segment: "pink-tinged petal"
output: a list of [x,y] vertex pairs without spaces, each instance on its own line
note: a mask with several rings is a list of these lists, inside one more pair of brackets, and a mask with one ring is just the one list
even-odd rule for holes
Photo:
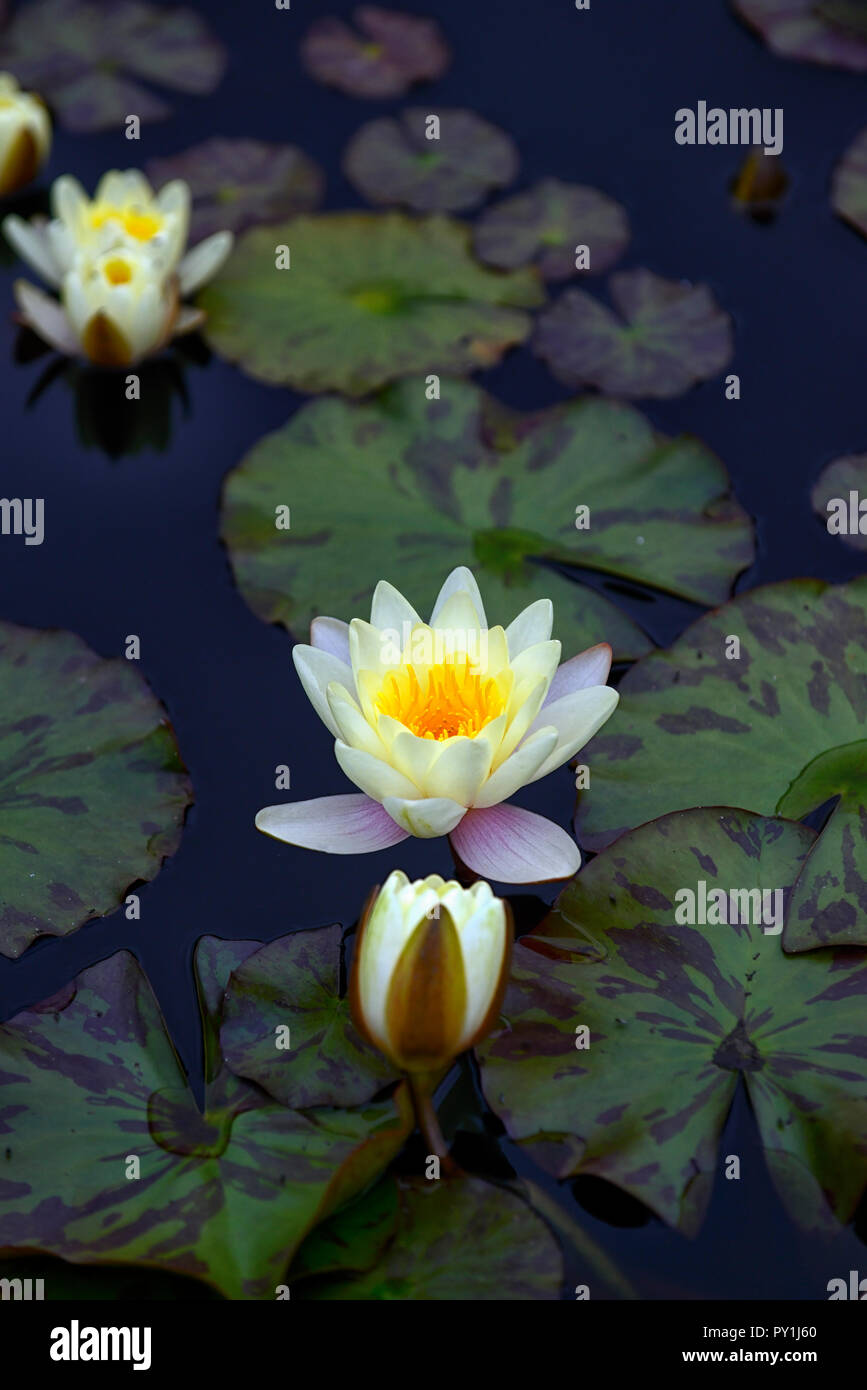
[[608,643],[602,643],[585,650],[562,664],[553,676],[546,699],[547,705],[579,690],[595,685],[604,685],[607,681],[612,661],[612,649]]
[[372,852],[395,845],[408,837],[409,832],[397,825],[380,804],[361,794],[344,794],[295,803],[266,807],[258,812],[255,823],[258,829],[273,837],[298,846],[334,854],[354,854]]
[[451,832],[466,813],[465,807],[445,797],[412,799],[389,796],[384,799],[383,807],[399,826],[417,838],[435,838]]
[[23,280],[15,281],[13,292],[23,321],[50,346],[67,356],[76,356],[80,350],[78,341],[59,302]]
[[309,644],[334,656],[347,666],[351,666],[349,650],[349,628],[347,622],[326,616],[315,618],[311,624]]
[[502,804],[491,808],[468,811],[450,837],[454,849],[464,864],[485,879],[508,883],[535,883],[571,877],[580,868],[580,853],[573,839],[561,828],[543,817],[518,807]]

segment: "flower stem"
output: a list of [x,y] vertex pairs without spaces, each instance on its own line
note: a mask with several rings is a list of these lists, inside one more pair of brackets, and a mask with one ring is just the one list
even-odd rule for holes
[[410,1073],[408,1079],[415,1111],[417,1125],[428,1147],[429,1154],[434,1155],[440,1160],[440,1168],[443,1175],[452,1177],[461,1175],[461,1170],[450,1157],[447,1145],[442,1133],[432,1098],[434,1090],[441,1077],[424,1073]]
[[539,1184],[525,1178],[517,1178],[511,1182],[504,1184],[530,1204],[562,1238],[566,1240],[596,1274],[620,1297],[626,1299],[635,1299],[637,1295],[635,1289],[601,1247],[560,1206]]

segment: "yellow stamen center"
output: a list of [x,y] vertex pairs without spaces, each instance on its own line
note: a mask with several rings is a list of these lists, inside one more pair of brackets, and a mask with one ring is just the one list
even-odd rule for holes
[[91,214],[91,221],[94,228],[99,229],[112,219],[119,222],[126,234],[139,241],[149,241],[162,230],[163,219],[155,214],[141,211],[135,208],[123,208],[108,204],[102,204],[95,207]]
[[472,737],[503,712],[504,701],[496,680],[473,671],[467,659],[431,665],[425,670],[421,682],[414,667],[405,665],[387,675],[376,701],[378,711],[394,718],[419,737],[438,740],[461,736]]
[[104,273],[107,280],[113,285],[117,285],[129,283],[132,279],[132,271],[128,263],[119,259],[113,259],[104,265]]

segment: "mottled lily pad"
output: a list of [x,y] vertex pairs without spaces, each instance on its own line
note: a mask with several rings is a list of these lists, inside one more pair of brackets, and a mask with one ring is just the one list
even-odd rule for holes
[[833,210],[863,235],[867,237],[867,128],[865,128],[851,145],[834,171],[831,197]]
[[[0,1027],[0,1070],[3,1074],[5,1106],[0,1111],[5,1158],[0,1169],[0,1250],[46,1251],[76,1263],[142,1263],[204,1279],[230,1298],[274,1298],[289,1259],[313,1226],[372,1182],[400,1149],[413,1121],[402,1088],[393,1099],[356,1109],[319,1108],[308,1112],[287,1109],[219,1065],[210,1041],[217,1031],[225,977],[257,944],[204,940],[197,950],[196,966],[205,1019],[209,1082],[203,1113],[196,1107],[146,978],[131,955],[123,951],[81,973],[67,989]],[[140,1176],[131,1175],[130,1157],[138,1158]]]
[[174,179],[184,179],[192,193],[191,238],[192,243],[225,229],[238,233],[255,224],[274,223],[315,210],[322,201],[325,180],[322,170],[303,151],[292,145],[271,144],[257,140],[212,138],[173,157],[151,160],[145,171],[154,187],[160,187]]
[[[685,921],[686,889],[700,901],[701,889],[748,894],[783,893],[794,882],[815,835],[808,827],[716,807],[673,814],[631,832],[586,866],[560,896],[550,916],[515,946],[512,981],[503,1007],[504,1026],[479,1049],[484,1094],[515,1140],[558,1179],[592,1173],[625,1189],[673,1226],[695,1235],[707,1208],[714,1179],[726,1165],[718,1143],[740,1076],[746,1086],[773,1180],[792,1218],[811,1228],[832,1229],[851,1218],[867,1185],[867,1057],[864,1046],[867,964],[864,953],[826,949],[795,957],[785,956],[779,935],[750,919],[703,925],[701,913]],[[589,1047],[580,1047],[582,1026],[588,1028]]]
[[843,543],[861,551],[867,550],[867,454],[845,456],[831,462],[822,471],[811,492],[811,501],[813,509],[826,525],[830,533],[838,536]]
[[707,287],[669,281],[644,269],[615,273],[609,282],[611,297],[621,317],[583,290],[570,290],[540,316],[532,348],[547,362],[555,377],[569,385],[591,385],[607,393],[628,398],[667,398],[680,395],[698,382],[714,376],[724,368],[734,353],[731,318],[720,308]]
[[[544,596],[554,601],[557,631],[565,654],[606,639],[624,659],[650,646],[640,629],[605,596],[532,562],[545,559],[576,564],[703,602],[718,602],[753,555],[749,520],[728,493],[728,478],[720,462],[694,439],[665,440],[634,408],[589,398],[526,417],[511,414],[470,383],[444,379],[440,401],[427,401],[424,379],[394,385],[374,401],[356,404],[334,399],[309,403],[280,430],[264,438],[226,481],[222,529],[241,591],[262,619],[283,624],[301,638],[317,613],[348,619],[367,613],[374,583],[382,576],[398,584],[420,611],[429,613],[445,573],[454,565],[470,564],[480,580],[490,623],[509,622],[521,607]],[[290,505],[291,529],[275,528],[276,508]],[[590,529],[575,529],[578,505],[590,507]]]
[[400,1215],[400,1194],[397,1181],[393,1176],[385,1176],[373,1187],[320,1224],[303,1243],[292,1262],[287,1281],[295,1294],[298,1282],[311,1276],[339,1273],[356,1273],[369,1271],[379,1262],[395,1235]]
[[0,622],[0,953],[16,958],[37,936],[63,936],[93,917],[113,911],[132,882],[154,878],[164,859],[178,848],[183,818],[192,795],[165,712],[131,662],[99,658],[79,637],[67,632],[32,630]]
[[339,18],[323,17],[313,24],[301,42],[301,59],[312,77],[353,96],[378,99],[402,96],[414,83],[439,78],[448,67],[451,56],[438,25],[433,20],[365,4],[354,12],[356,30]]
[[439,133],[435,140],[427,137],[429,115],[423,108],[405,110],[396,118],[386,117],[372,121],[360,129],[348,145],[342,160],[347,179],[372,204],[401,204],[420,212],[456,212],[477,206],[492,190],[508,185],[517,175],[519,160],[517,148],[511,138],[489,122],[469,110],[448,110],[438,113]]
[[[217,280],[198,299],[208,316],[205,332],[214,349],[258,379],[312,392],[335,390],[351,395],[364,394],[389,381],[421,370],[460,374],[496,363],[508,347],[525,340],[531,328],[527,311],[545,299],[534,272],[498,273],[482,267],[470,256],[468,228],[441,216],[415,221],[399,213],[372,214],[347,213],[298,218],[293,222],[246,232]],[[276,247],[289,247],[292,268],[276,269]]]
[[761,813],[803,817],[839,797],[831,817],[805,866],[790,907],[784,942],[788,951],[824,945],[867,945],[867,778],[862,748],[867,735],[867,578],[837,587],[815,580],[796,580],[753,590],[699,620],[667,651],[654,653],[629,672],[623,682],[615,736],[597,735],[583,755],[591,768],[591,789],[581,795],[576,818],[579,840],[587,847],[600,848],[623,830],[673,810],[699,805],[739,805]]
[[39,91],[51,104],[62,124],[72,131],[89,132],[119,126],[133,113],[143,122],[163,119],[171,114],[171,106],[136,79],[183,93],[206,94],[216,89],[226,65],[226,53],[201,16],[192,9],[148,4],[138,0],[35,0],[18,8],[0,40],[0,68],[12,71],[25,88]]
[[315,1105],[349,1106],[364,1103],[399,1075],[376,1050],[363,1041],[352,1024],[347,999],[340,994],[342,928],[338,925],[295,933],[266,945],[245,961],[233,977],[221,1034],[222,1051],[234,1073],[254,1081],[283,1103],[298,1109]]
[[[481,216],[475,228],[475,249],[481,260],[503,269],[511,269],[534,262],[546,280],[568,279],[576,273],[590,274],[606,271],[620,258],[629,242],[630,231],[626,213],[620,203],[592,188],[547,178],[531,189],[499,203]],[[589,263],[584,269],[577,266],[577,247],[589,247]]]
[[[400,1179],[400,1216],[396,1234],[375,1266],[352,1275],[318,1281],[298,1288],[301,1298],[340,1300],[463,1301],[552,1300],[559,1298],[563,1275],[562,1258],[557,1241],[531,1208],[514,1194],[474,1177],[427,1181],[423,1179]],[[371,1212],[379,1197],[375,1192],[364,1201]]]
[[762,35],[772,51],[781,57],[813,62],[860,72],[867,72],[867,9],[862,0],[732,0],[737,13]]

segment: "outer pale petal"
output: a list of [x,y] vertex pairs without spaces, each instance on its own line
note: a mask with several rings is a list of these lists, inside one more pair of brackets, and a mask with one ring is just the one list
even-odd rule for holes
[[544,726],[553,725],[558,731],[557,742],[550,755],[528,781],[535,781],[561,766],[576,754],[593,736],[612,714],[619,701],[619,693],[608,686],[595,686],[566,696],[550,705],[545,705],[538,717],[537,723]]
[[552,632],[554,614],[552,601],[545,599],[540,599],[531,604],[518,615],[506,630],[506,635],[510,659],[514,661],[517,656],[527,648],[549,640]]
[[546,704],[550,704],[575,691],[596,685],[604,685],[607,680],[612,660],[612,650],[609,644],[603,643],[587,649],[563,663],[556,672],[553,678],[547,695]]
[[411,798],[419,796],[419,789],[410,779],[386,762],[370,753],[351,747],[338,738],[335,743],[335,756],[342,770],[360,789],[381,803],[388,797]]
[[[406,943],[418,924],[419,918],[414,910],[417,896],[405,874],[398,869],[386,880],[361,924],[355,946],[357,965],[353,980],[353,993],[368,1034],[380,1046],[389,1044],[385,1016],[389,987],[395,966]],[[408,910],[407,896],[411,896],[412,910]],[[435,902],[436,894],[430,891],[428,895]]]
[[452,832],[466,813],[466,808],[447,798],[407,799],[387,796],[383,802],[384,808],[397,824],[414,836],[421,838],[434,838]]
[[543,729],[539,730],[504,761],[486,782],[472,804],[476,808],[488,808],[508,799],[520,788],[536,778],[539,769],[551,755],[556,747],[558,735],[555,728]]
[[370,621],[372,626],[380,630],[396,631],[398,644],[402,650],[404,624],[409,623],[409,631],[422,621],[416,611],[406,598],[391,584],[383,580],[377,584],[372,600]]
[[464,590],[468,592],[476,609],[480,625],[483,629],[488,625],[481,596],[475,577],[467,567],[461,566],[454,569],[446,579],[439,593],[432,612],[430,621],[432,625],[438,617],[441,610],[451,595],[459,591]]
[[20,257],[28,263],[46,283],[55,288],[59,288],[62,276],[51,249],[45,224],[31,223],[14,214],[10,214],[2,221],[3,233],[10,244]]
[[347,623],[331,617],[324,616],[315,618],[311,624],[310,635],[310,644],[314,647],[330,653],[343,662],[347,667],[351,667],[349,651],[349,628]]
[[574,841],[559,827],[542,817],[518,807],[500,805],[489,809],[470,810],[451,834],[453,848],[468,867],[486,878],[509,883],[534,883],[571,877],[580,867],[580,854]]
[[28,325],[49,345],[65,355],[74,356],[80,351],[80,345],[62,307],[57,300],[25,281],[15,281],[13,292],[21,314]]
[[510,946],[510,924],[504,903],[491,895],[459,930],[467,993],[466,1009],[460,1047],[461,1052],[472,1044],[487,1017],[504,982],[502,978]]
[[346,794],[320,798],[304,802],[272,806],[261,809],[256,817],[256,827],[267,834],[291,844],[335,854],[354,854],[371,852],[390,847],[408,837],[409,832],[400,828],[377,802],[361,794]]
[[343,686],[352,694],[356,690],[351,668],[327,651],[297,643],[293,650],[293,660],[304,690],[317,713],[335,737],[339,737],[339,731],[328,704],[326,691],[329,684],[333,682]]
[[231,252],[234,240],[233,234],[228,231],[221,231],[205,239],[183,257],[178,267],[179,290],[182,296],[186,296],[194,292],[215,276],[227,259]]

